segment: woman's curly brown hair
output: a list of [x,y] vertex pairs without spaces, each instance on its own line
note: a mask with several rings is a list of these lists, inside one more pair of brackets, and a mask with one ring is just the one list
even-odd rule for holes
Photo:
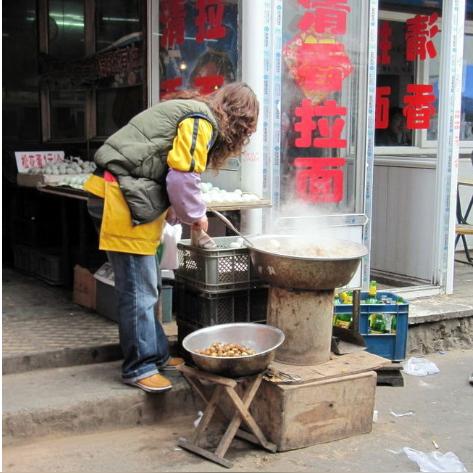
[[254,92],[247,84],[240,82],[236,82],[225,85],[208,96],[203,99],[208,104],[215,116],[219,125],[219,132],[215,143],[209,152],[209,163],[213,169],[217,169],[221,168],[226,160],[230,157],[241,154],[243,147],[248,144],[250,137],[256,130],[259,112],[259,102]]
[[208,166],[216,170],[220,169],[229,157],[238,156],[249,142],[249,138],[256,130],[259,112],[259,102],[254,92],[246,83],[234,82],[223,86],[211,94],[203,97],[193,90],[181,91],[167,95],[164,99],[192,99],[199,100],[207,104],[213,113],[219,126],[218,136],[208,155]]

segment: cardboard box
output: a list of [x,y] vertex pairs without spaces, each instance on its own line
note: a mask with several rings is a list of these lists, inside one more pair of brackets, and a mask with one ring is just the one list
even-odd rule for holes
[[96,281],[93,274],[89,270],[78,265],[77,264],[74,268],[73,302],[87,308],[94,309],[96,308]]
[[106,262],[98,269],[94,275],[96,282],[97,291],[96,296],[96,309],[97,313],[115,322],[119,322],[118,309],[118,303],[114,287],[114,274],[110,263]]
[[18,186],[29,187],[35,187],[35,188],[39,185],[43,185],[44,183],[44,176],[41,174],[34,174],[18,173],[17,176],[17,182]]

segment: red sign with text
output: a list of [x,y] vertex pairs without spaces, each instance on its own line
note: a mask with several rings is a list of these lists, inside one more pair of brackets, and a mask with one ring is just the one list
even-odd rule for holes
[[[418,15],[406,21],[405,41],[406,47],[405,60],[410,61],[433,59],[438,55],[433,39],[440,31],[436,23],[439,17],[436,12],[430,15]],[[432,118],[437,113],[434,104],[436,100],[433,85],[429,84],[407,84],[406,93],[403,99],[402,111],[405,118],[405,129],[428,129]],[[376,129],[384,129],[389,128],[391,107],[390,100],[391,86],[379,86],[376,90],[376,110],[375,125]],[[378,65],[391,65],[391,54],[392,44],[391,40],[392,28],[388,21],[382,21],[379,28],[378,47]]]
[[353,72],[353,65],[343,43],[339,42],[336,36],[344,36],[347,32],[348,16],[352,10],[347,0],[298,0],[305,10],[298,24],[300,32],[284,46],[285,59],[292,77],[305,96],[294,110],[295,120],[294,127],[296,148],[331,149],[331,157],[319,157],[314,151],[314,156],[297,157],[294,161],[296,196],[302,200],[313,203],[340,203],[344,197],[344,168],[347,160],[337,156],[336,150],[347,148],[347,140],[343,136],[346,123],[347,109],[329,96],[342,91],[344,80]]

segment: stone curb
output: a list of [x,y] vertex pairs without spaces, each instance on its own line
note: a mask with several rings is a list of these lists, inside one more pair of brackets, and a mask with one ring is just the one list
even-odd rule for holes
[[[3,376],[3,443],[9,445],[48,435],[94,432],[119,427],[130,427],[143,424],[152,424],[162,419],[194,414],[203,407],[192,393],[187,381],[177,373],[165,374],[173,381],[173,390],[160,394],[148,394],[137,388],[124,385],[119,378],[119,363],[114,362],[94,365],[60,368]],[[32,385],[24,385],[30,376]]]
[[[122,359],[122,355],[120,347],[118,343],[95,346],[89,346],[70,348],[66,348],[58,350],[15,355],[3,356],[2,361],[2,371],[3,375],[26,372],[36,370],[91,364],[115,361]],[[177,355],[178,351],[177,336],[168,337],[171,355]]]

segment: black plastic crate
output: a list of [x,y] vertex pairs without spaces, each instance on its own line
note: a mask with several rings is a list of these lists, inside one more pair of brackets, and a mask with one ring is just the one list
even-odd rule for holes
[[260,287],[249,289],[216,294],[199,291],[182,283],[176,283],[177,294],[176,301],[176,319],[193,323],[203,327],[219,324],[241,322],[260,322],[266,320],[266,314],[268,291],[266,287]]
[[13,245],[14,261],[14,267],[19,270],[28,274],[34,274],[34,249],[25,245],[19,244]]

